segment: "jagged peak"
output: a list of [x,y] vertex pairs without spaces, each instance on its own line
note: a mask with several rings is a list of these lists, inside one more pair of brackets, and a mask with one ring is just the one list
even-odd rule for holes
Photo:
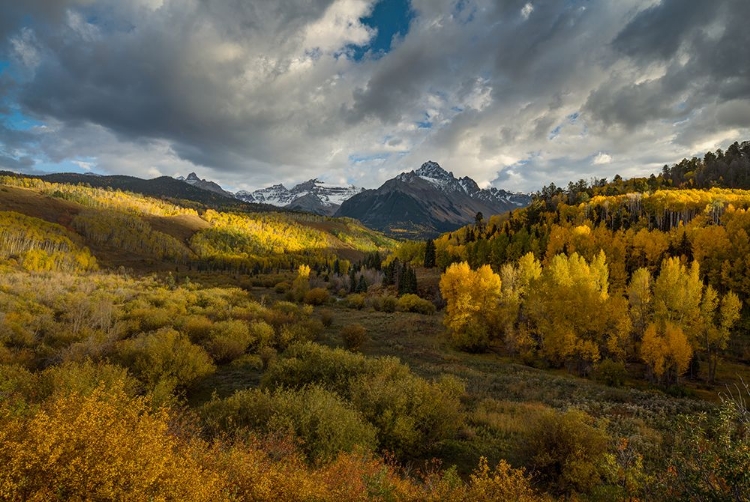
[[313,190],[317,185],[321,185],[325,183],[315,178],[299,184],[295,186],[291,191]]
[[185,180],[196,181],[200,181],[200,179],[195,172],[191,172],[185,179]]
[[442,180],[454,180],[455,178],[452,172],[449,172],[445,170],[436,162],[430,160],[422,164],[423,165],[415,172],[418,176],[423,177]]

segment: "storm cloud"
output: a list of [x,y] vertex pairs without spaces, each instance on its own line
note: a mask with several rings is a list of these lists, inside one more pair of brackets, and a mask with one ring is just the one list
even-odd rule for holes
[[750,16],[750,3],[744,0],[583,1],[411,0],[408,32],[396,36],[385,54],[367,50],[378,29],[363,22],[376,6],[375,0],[287,0],[279,2],[208,0],[0,0],[0,168],[29,171],[74,165],[101,173],[124,173],[144,177],[196,173],[233,189],[249,189],[280,182],[293,183],[314,177],[372,187],[431,158],[456,174],[511,189],[534,191],[550,181],[560,184],[581,178],[641,175],[677,160],[750,137],[750,59],[746,55],[750,34],[744,25]]

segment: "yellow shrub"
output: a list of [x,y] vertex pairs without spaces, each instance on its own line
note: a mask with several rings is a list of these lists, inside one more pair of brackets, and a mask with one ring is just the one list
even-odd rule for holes
[[70,395],[53,398],[31,417],[6,417],[0,431],[0,499],[20,500],[217,500],[217,476],[202,470],[185,451],[186,446],[168,432],[169,415],[164,411],[151,413],[147,402],[141,398],[130,398],[121,390],[97,390],[88,396]]

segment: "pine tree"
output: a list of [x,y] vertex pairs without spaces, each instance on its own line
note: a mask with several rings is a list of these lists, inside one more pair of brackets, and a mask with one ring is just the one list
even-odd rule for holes
[[356,287],[356,293],[366,293],[368,289],[368,285],[364,275],[360,275],[360,277]]
[[434,242],[432,239],[428,239],[425,246],[424,265],[425,268],[434,268],[436,265],[436,250]]

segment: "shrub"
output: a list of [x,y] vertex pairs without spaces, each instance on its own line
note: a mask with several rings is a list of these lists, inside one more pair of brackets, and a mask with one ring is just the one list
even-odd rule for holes
[[329,294],[327,290],[323,288],[313,288],[306,293],[304,297],[304,303],[311,305],[322,305],[328,302],[329,298]]
[[246,428],[267,434],[282,435],[292,433],[302,441],[302,448],[311,461],[326,462],[333,460],[340,452],[350,452],[357,448],[367,451],[375,448],[375,428],[363,419],[361,415],[337,395],[318,386],[310,386],[299,390],[279,389],[273,392],[256,389],[240,391],[225,400],[215,400],[204,406],[202,415],[209,429],[215,433],[242,431]]
[[259,352],[259,356],[261,360],[262,364],[262,369],[267,370],[270,366],[276,359],[278,354],[276,350],[272,347],[268,346],[263,346]]
[[618,387],[623,385],[627,376],[627,372],[623,362],[616,362],[609,359],[605,359],[595,368],[594,376],[596,380],[609,386]]
[[349,308],[360,310],[365,306],[365,297],[361,294],[356,293],[346,296],[346,303]]
[[215,500],[220,496],[215,474],[207,472],[198,465],[187,446],[169,432],[169,415],[164,411],[153,413],[146,399],[128,397],[123,391],[95,389],[90,395],[61,394],[46,402],[30,416],[3,416],[0,425],[0,483],[4,500]]
[[121,342],[118,352],[125,365],[135,373],[150,388],[155,388],[159,383],[168,384],[174,387],[188,387],[198,379],[216,371],[209,355],[199,346],[192,344],[186,336],[172,329],[164,328],[156,332],[137,336],[139,337]]
[[452,377],[446,377],[436,382],[430,382],[413,374],[408,367],[394,358],[369,358],[340,349],[331,349],[312,343],[292,345],[280,360],[267,371],[263,378],[263,385],[267,387],[299,388],[314,383],[349,399],[365,418],[378,428],[378,438],[380,446],[394,453],[401,459],[417,457],[431,451],[442,440],[453,436],[460,426],[463,418],[460,399],[464,392],[463,383]]
[[542,499],[533,488],[531,482],[531,477],[526,475],[523,470],[513,469],[505,460],[501,460],[492,472],[488,466],[486,458],[482,457],[477,468],[470,477],[470,482],[466,500],[490,500],[498,502],[534,502]]
[[432,383],[413,374],[408,367],[394,358],[378,358],[369,360],[369,371],[353,381],[350,386],[351,400],[367,419],[378,428],[378,436],[381,447],[393,453],[401,460],[417,458],[430,453],[442,440],[454,437],[463,420],[460,398],[464,393],[464,384],[454,377],[445,377]]
[[453,347],[459,350],[478,353],[486,350],[489,345],[489,336],[487,328],[483,323],[468,323],[460,329],[449,331],[450,342]]
[[428,315],[434,314],[436,309],[434,305],[429,301],[425,300],[414,294],[406,294],[397,300],[397,310],[404,312],[413,312]]
[[213,322],[205,316],[201,315],[191,315],[183,320],[180,330],[188,336],[193,343],[200,343],[210,338],[211,331],[213,326]]
[[609,437],[605,431],[594,424],[592,417],[579,410],[560,412],[550,410],[538,415],[530,425],[521,444],[521,456],[526,459],[526,464],[538,473],[540,480],[556,495],[571,494],[575,492],[588,493],[602,482],[602,476]]
[[281,387],[300,388],[308,384],[316,383],[345,397],[348,393],[350,379],[367,372],[367,365],[366,358],[359,354],[354,354],[343,349],[331,349],[318,344],[309,342],[295,344],[291,346],[283,353],[283,357],[266,372],[262,380],[263,385],[270,388]]
[[224,363],[229,362],[243,355],[253,341],[253,339],[247,324],[245,322],[237,320],[232,320],[228,321],[220,321],[214,324],[210,334],[210,339],[205,345],[206,349],[216,362]]
[[383,312],[392,313],[396,311],[398,303],[398,297],[387,295],[382,297],[381,302],[381,309]]
[[81,363],[66,363],[62,365],[49,367],[41,373],[36,391],[40,397],[46,397],[58,394],[72,395],[71,394],[89,395],[97,389],[109,392],[114,390],[123,391],[130,396],[134,396],[139,383],[122,367],[103,363],[97,364],[88,360]]
[[320,319],[324,327],[328,327],[332,326],[334,319],[334,315],[333,311],[329,310],[330,309],[320,310]]
[[274,339],[275,333],[273,327],[264,321],[255,321],[250,323],[248,327],[250,335],[256,346],[261,348],[272,344]]
[[355,352],[358,351],[367,340],[367,332],[365,327],[360,324],[350,324],[341,329],[340,333],[345,349]]
[[291,286],[291,285],[288,281],[284,281],[277,283],[274,287],[275,293],[283,294],[290,290]]

